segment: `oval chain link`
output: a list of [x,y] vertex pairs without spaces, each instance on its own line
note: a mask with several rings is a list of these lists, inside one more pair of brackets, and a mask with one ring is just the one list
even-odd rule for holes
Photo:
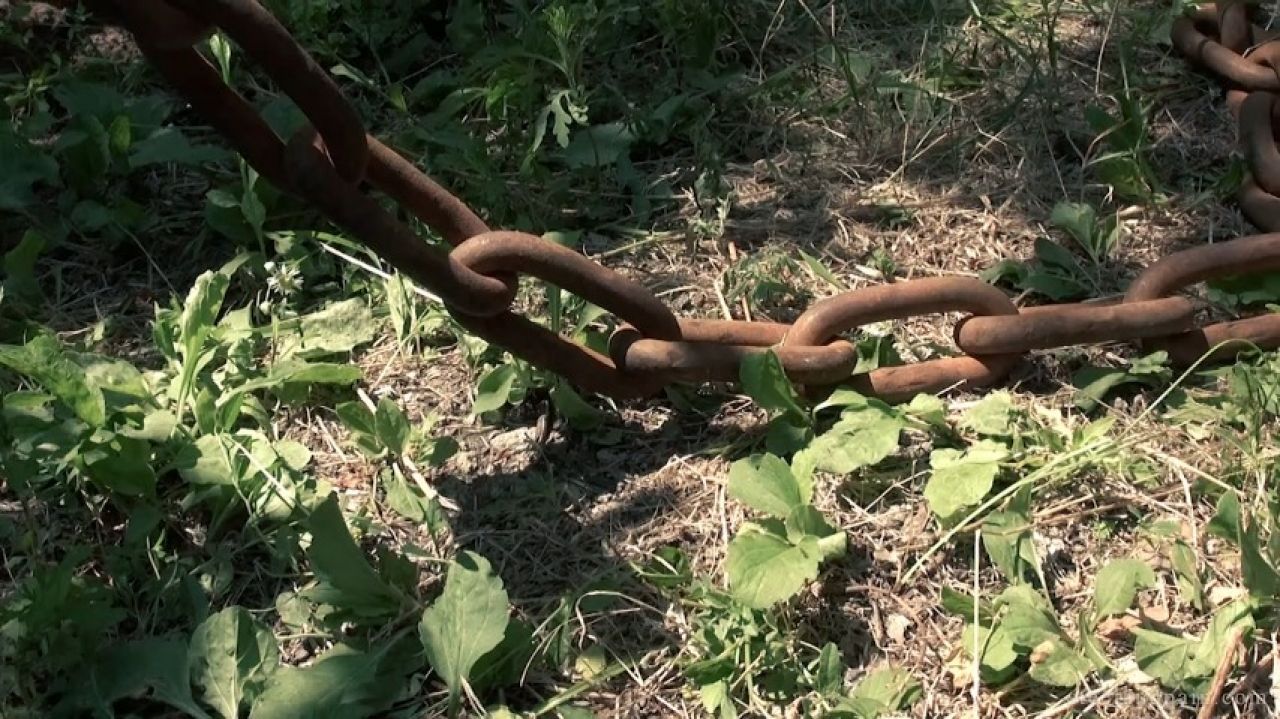
[[[146,58],[265,179],[303,198],[410,278],[442,297],[460,326],[541,368],[567,377],[581,388],[621,398],[650,395],[671,381],[736,380],[742,359],[771,349],[791,378],[803,384],[824,385],[846,380],[859,390],[895,400],[957,386],[973,388],[1001,381],[1024,352],[1067,345],[1138,339],[1169,350],[1178,362],[1233,355],[1243,346],[1280,347],[1280,314],[1194,327],[1195,302],[1173,294],[1199,281],[1280,269],[1280,235],[1261,235],[1180,252],[1154,264],[1136,280],[1122,301],[1016,309],[1004,293],[973,278],[930,278],[861,289],[817,302],[793,324],[678,319],[645,288],[571,250],[528,234],[492,231],[477,213],[391,148],[367,134],[358,113],[335,82],[257,0],[82,0],[91,10],[123,24],[136,38]],[[1279,35],[1251,24],[1248,4],[1232,0],[1196,8],[1174,22],[1171,38],[1176,49],[1228,82],[1228,104],[1239,119],[1241,144],[1250,172],[1240,188],[1239,201],[1244,214],[1263,229],[1280,229],[1280,153],[1274,140],[1280,83]],[[955,329],[956,344],[966,355],[889,368],[850,378],[858,362],[856,347],[836,336],[868,323],[942,312],[968,313]],[[534,275],[610,310],[626,323],[611,336],[609,358],[511,312],[519,275]],[[285,143],[195,47],[215,28],[225,32],[303,112],[311,124]],[[358,187],[363,180],[380,190],[456,248],[451,252],[430,245]]]

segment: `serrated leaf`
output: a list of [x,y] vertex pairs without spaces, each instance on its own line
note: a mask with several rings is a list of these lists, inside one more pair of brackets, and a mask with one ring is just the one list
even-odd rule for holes
[[767,532],[744,529],[730,542],[727,552],[726,571],[733,596],[748,607],[759,609],[767,608],[796,594],[808,582],[817,577],[821,553],[816,539],[808,538],[800,544],[793,544],[783,537]]
[[1126,611],[1132,604],[1138,590],[1156,586],[1156,576],[1150,566],[1140,560],[1132,559],[1118,559],[1111,562],[1098,572],[1095,583],[1094,606],[1098,615],[1103,617]]
[[812,483],[808,481],[802,482],[795,477],[786,462],[770,453],[739,460],[731,466],[727,491],[731,497],[758,511],[779,518],[786,518],[795,508],[809,504],[812,492]]
[[998,474],[1000,462],[1007,458],[1008,450],[1004,445],[988,440],[982,440],[963,452],[952,449],[934,450],[931,456],[932,473],[923,493],[932,511],[944,522],[956,521],[963,511],[980,503],[990,491]]
[[502,642],[508,625],[508,598],[501,579],[494,575],[487,560],[472,552],[461,552],[450,566],[443,593],[423,614],[419,627],[420,637],[429,662],[448,687],[451,712],[456,712],[459,698],[475,664]]
[[279,664],[279,651],[273,634],[241,607],[231,607],[211,616],[200,624],[193,633],[187,655],[192,682],[201,692],[201,698],[225,719],[238,719],[242,703],[251,703]]

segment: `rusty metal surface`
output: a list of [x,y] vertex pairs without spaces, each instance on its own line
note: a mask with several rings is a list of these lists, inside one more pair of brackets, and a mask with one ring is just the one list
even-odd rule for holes
[[859,289],[819,301],[797,319],[783,342],[789,345],[821,345],[842,333],[870,323],[936,313],[953,312],[987,315],[1016,315],[1018,310],[1002,291],[977,279],[964,277],[935,277]]
[[418,169],[395,150],[370,135],[368,139],[370,158],[366,179],[375,187],[386,194],[428,226],[434,229],[451,245],[458,246],[471,237],[488,232],[489,228],[475,212],[458,198]]
[[976,316],[965,319],[957,327],[955,337],[957,346],[969,355],[1020,353],[1032,350],[1156,337],[1187,331],[1194,326],[1196,306],[1192,301],[1178,296],[1132,303],[1056,305],[1023,308],[1017,316]]
[[496,231],[470,238],[451,253],[449,257],[483,275],[491,276],[497,273],[522,274],[542,279],[604,308],[625,320],[646,336],[658,339],[676,340],[682,336],[679,322],[667,307],[643,286],[590,260],[581,254],[548,240],[518,232]]
[[369,158],[365,129],[358,113],[331,77],[296,41],[271,13],[255,0],[164,0],[186,13],[216,26],[237,44],[243,52],[255,61],[287,96],[296,104],[319,131],[338,175],[348,182],[356,182],[363,178]]
[[[736,381],[743,358],[768,351],[776,352],[789,378],[806,385],[844,384],[894,401],[953,388],[976,389],[1002,381],[1026,351],[1082,344],[1142,339],[1149,349],[1166,349],[1177,363],[1230,359],[1249,347],[1280,347],[1280,313],[1195,327],[1197,302],[1176,294],[1201,281],[1280,270],[1280,235],[1263,234],[1183,251],[1160,260],[1138,276],[1121,302],[1018,308],[1000,290],[968,277],[926,278],[858,289],[816,302],[793,323],[679,319],[642,284],[607,269],[576,252],[529,234],[491,230],[478,213],[366,130],[358,112],[336,83],[258,0],[81,0],[88,8],[132,32],[148,61],[266,180],[295,195],[443,301],[460,326],[534,366],[562,376],[583,389],[621,398],[650,396],[672,381]],[[1276,146],[1280,57],[1278,34],[1254,24],[1248,3],[1233,0],[1192,8],[1173,24],[1171,42],[1189,59],[1222,78],[1249,171],[1237,196],[1244,215],[1264,230],[1280,230],[1280,150]],[[851,376],[858,363],[856,347],[838,336],[869,323],[941,313],[964,313],[953,335],[963,354]],[[607,357],[512,312],[521,276],[538,277],[611,311],[619,321]],[[310,124],[285,143],[196,48],[215,28],[226,34],[308,117]],[[440,235],[453,251],[424,240],[367,192],[371,186]]]

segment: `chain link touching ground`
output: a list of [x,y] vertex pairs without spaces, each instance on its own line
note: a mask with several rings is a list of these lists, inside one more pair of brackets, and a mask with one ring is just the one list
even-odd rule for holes
[[[1026,352],[1073,345],[1138,340],[1150,349],[1164,349],[1180,364],[1229,359],[1251,347],[1280,347],[1280,313],[1196,327],[1199,303],[1174,294],[1197,282],[1280,270],[1280,234],[1259,235],[1175,253],[1147,268],[1118,301],[1017,308],[1002,291],[970,277],[925,278],[860,289],[821,300],[790,324],[678,318],[642,285],[558,244],[527,234],[492,230],[470,207],[367,132],[358,112],[336,83],[258,0],[81,0],[105,21],[120,24],[133,34],[146,59],[267,181],[301,198],[421,286],[440,297],[460,326],[535,366],[562,376],[582,389],[620,398],[645,397],[673,382],[736,381],[743,359],[772,349],[792,381],[817,386],[847,382],[860,391],[893,400],[955,388],[978,388],[1001,382]],[[1280,81],[1280,35],[1253,25],[1246,1],[1201,5],[1173,23],[1173,47],[1223,80],[1249,171],[1238,198],[1244,215],[1264,231],[1280,230],[1280,151],[1275,143]],[[954,338],[963,355],[877,370],[856,377],[858,350],[839,336],[869,323],[939,313],[962,313]],[[535,277],[570,291],[614,313],[623,323],[610,339],[607,357],[512,312],[521,276]],[[310,123],[285,142],[197,48],[215,29],[235,43],[301,110]],[[453,251],[427,243],[365,191],[365,184],[381,191],[441,236]]]

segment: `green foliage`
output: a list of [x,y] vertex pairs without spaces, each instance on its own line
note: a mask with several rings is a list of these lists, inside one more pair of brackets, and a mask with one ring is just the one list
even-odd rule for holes
[[763,609],[790,598],[816,577],[822,561],[842,556],[846,547],[846,535],[828,524],[818,511],[811,506],[812,481],[797,478],[784,461],[772,454],[737,461],[731,470],[728,491],[730,496],[771,517],[758,523],[746,522],[728,546],[726,571],[734,598],[749,607]]
[[477,663],[501,644],[508,627],[508,599],[501,580],[494,575],[487,561],[472,553],[461,553],[450,567],[443,594],[423,613],[419,629],[428,660],[448,687],[450,714],[456,714],[464,689]]

